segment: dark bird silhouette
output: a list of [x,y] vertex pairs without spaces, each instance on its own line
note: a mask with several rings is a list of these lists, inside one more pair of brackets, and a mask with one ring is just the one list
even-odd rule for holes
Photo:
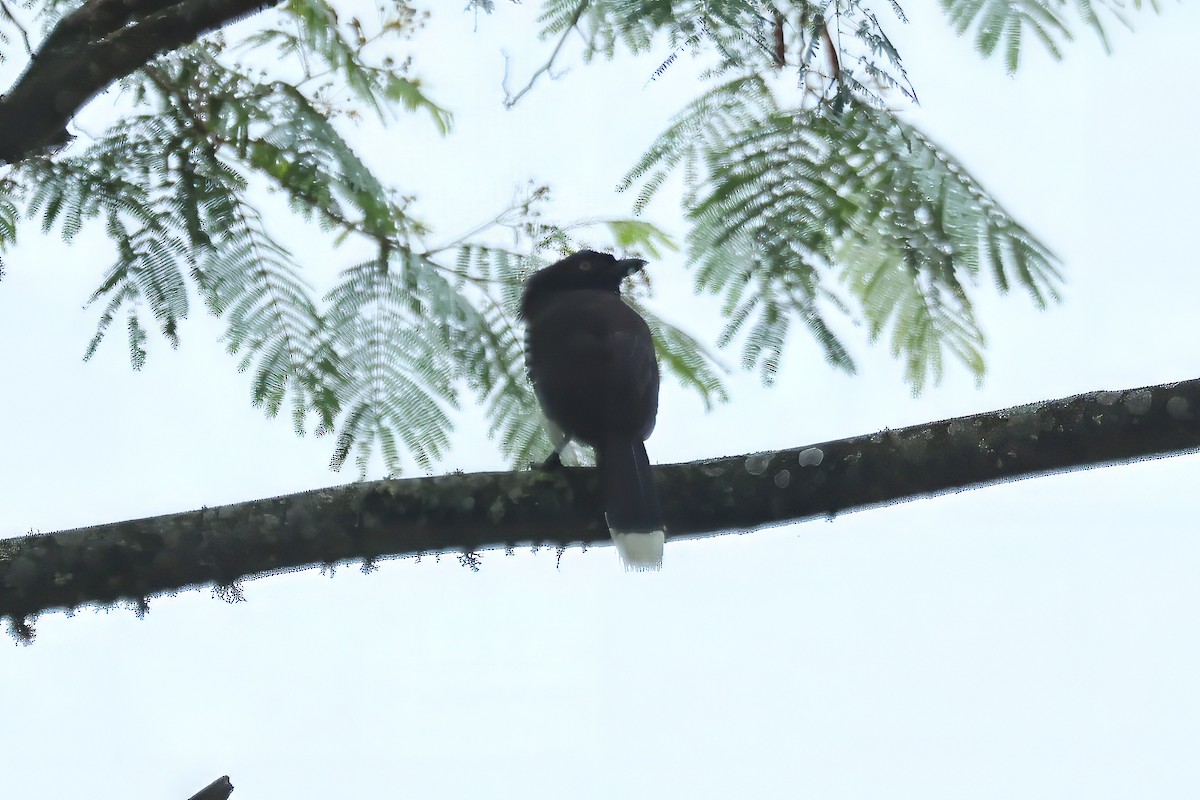
[[665,533],[644,441],[655,427],[660,379],[651,332],[643,318],[620,298],[622,279],[646,265],[642,259],[622,259],[585,249],[538,272],[526,282],[520,312],[526,323],[526,365],[558,454],[568,441],[578,441],[595,449],[607,523],[626,569],[660,569]]

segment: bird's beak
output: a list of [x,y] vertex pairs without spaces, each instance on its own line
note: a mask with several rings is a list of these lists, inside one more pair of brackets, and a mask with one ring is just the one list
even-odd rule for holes
[[622,276],[628,276],[642,269],[648,262],[642,259],[636,258],[619,260],[618,264],[622,267]]

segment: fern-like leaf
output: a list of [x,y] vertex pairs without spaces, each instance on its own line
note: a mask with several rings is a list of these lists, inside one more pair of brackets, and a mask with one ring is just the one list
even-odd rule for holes
[[1032,34],[1056,61],[1064,56],[1064,46],[1075,38],[1069,12],[1074,4],[1075,16],[1097,36],[1106,52],[1111,53],[1112,46],[1105,20],[1106,16],[1128,27],[1132,26],[1127,13],[1130,7],[1138,11],[1146,5],[1158,11],[1158,4],[1136,0],[1128,4],[1122,0],[1042,0],[940,0],[940,5],[956,32],[961,35],[973,34],[978,51],[986,57],[1001,51],[1008,73],[1015,73],[1019,65],[1022,44],[1026,33]]
[[[794,320],[808,328],[833,366],[853,370],[851,356],[829,322],[829,313],[848,310],[834,292],[837,283],[847,286],[869,323],[872,339],[891,325],[893,352],[905,362],[907,377],[916,391],[941,377],[944,354],[949,354],[977,375],[982,369],[982,334],[976,325],[966,291],[981,270],[989,270],[1001,290],[1021,285],[1039,306],[1056,298],[1059,277],[1054,256],[997,204],[954,158],[890,112],[850,99],[841,111],[827,106],[786,112],[776,109],[769,94],[743,91],[755,82],[742,79],[711,91],[684,112],[624,180],[626,188],[642,175],[654,186],[685,158],[703,166],[691,183],[689,258],[696,268],[697,289],[723,295],[726,324],[717,341],[724,346],[741,340],[743,366],[758,369],[767,382],[779,367]],[[742,102],[759,104],[748,113],[735,116],[719,113]]]

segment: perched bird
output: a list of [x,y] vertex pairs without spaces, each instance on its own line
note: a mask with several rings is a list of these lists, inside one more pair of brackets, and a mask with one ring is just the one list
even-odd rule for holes
[[609,254],[583,250],[537,272],[526,282],[520,312],[526,324],[526,365],[558,454],[568,441],[578,441],[595,449],[607,522],[625,569],[648,570],[661,568],[665,532],[644,442],[655,426],[660,379],[651,332],[643,318],[620,298],[622,279],[646,265],[642,259],[619,260]]

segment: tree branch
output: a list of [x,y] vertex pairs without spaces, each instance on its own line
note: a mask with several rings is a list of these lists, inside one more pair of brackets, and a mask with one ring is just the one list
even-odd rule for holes
[[228,776],[222,776],[188,799],[191,800],[227,800],[234,788]]
[[6,0],[0,0],[0,12],[18,31],[21,37],[25,50],[28,55],[32,56],[33,52],[27,31],[24,26],[10,8]]
[[15,163],[41,151],[70,141],[65,125],[86,103],[108,85],[139,68],[159,54],[190,43],[209,32],[276,4],[279,0],[92,0],[59,21],[32,59],[29,66],[9,92],[0,98],[0,163]]
[[549,72],[558,56],[570,33],[575,29],[588,5],[591,0],[581,0],[568,24],[564,29],[559,40],[546,63],[533,73],[526,85],[514,95],[508,87],[507,77],[508,63],[506,58],[505,76],[501,86],[505,92],[504,106],[509,109],[515,106],[520,99],[532,89],[541,75]]
[[[365,483],[179,514],[0,541],[0,616],[9,616],[17,633],[28,630],[25,618],[48,609],[129,601],[143,606],[150,595],[206,584],[229,587],[246,577],[345,561],[364,561],[367,567],[380,558],[460,551],[473,564],[477,550],[531,544],[556,546],[608,543],[592,469],[508,473],[483,473]],[[697,537],[812,519],[1036,475],[1191,452],[1200,449],[1200,385],[1200,380],[1113,392],[1101,392],[817,444],[793,450],[654,468],[670,539]]]

